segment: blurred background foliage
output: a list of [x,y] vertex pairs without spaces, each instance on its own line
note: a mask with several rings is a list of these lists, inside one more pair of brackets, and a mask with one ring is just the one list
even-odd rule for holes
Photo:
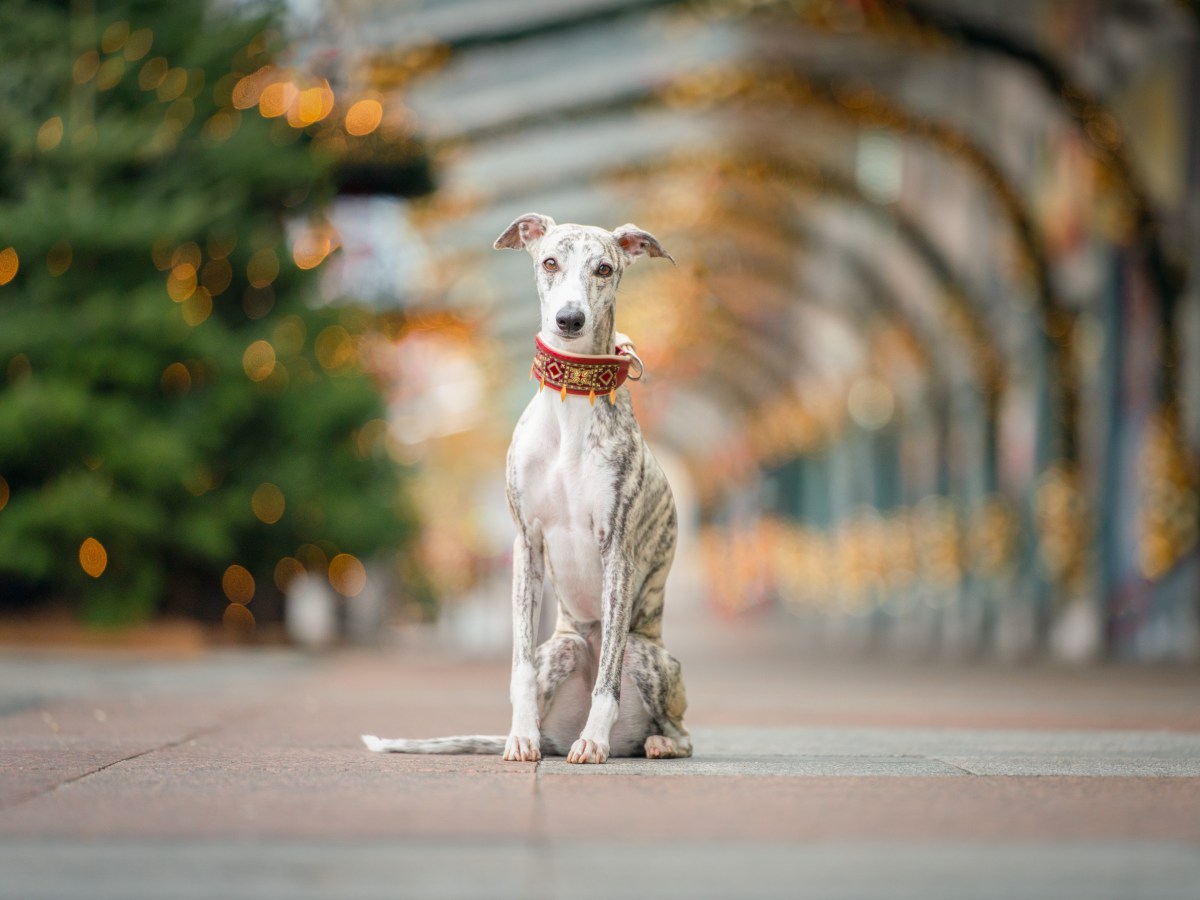
[[321,571],[341,553],[365,560],[403,550],[414,528],[403,472],[360,429],[384,412],[379,390],[358,363],[357,346],[372,317],[354,304],[314,309],[314,266],[290,251],[284,224],[313,216],[334,193],[335,157],[315,149],[302,124],[238,110],[232,92],[244,77],[273,64],[280,50],[279,10],[257,6],[251,11],[193,0],[82,3],[17,1],[0,4],[0,242],[10,258],[0,297],[0,469],[5,491],[0,533],[0,596],[9,610],[47,603],[71,605],[90,624],[134,623],[162,611],[210,620],[221,617],[223,576],[249,574],[259,616],[277,616],[280,591],[304,568]]
[[94,622],[136,621],[157,612],[242,625],[278,620],[316,584],[311,633],[380,634],[385,610],[437,614],[444,632],[500,652],[508,642],[511,527],[503,493],[504,448],[531,389],[526,380],[537,313],[525,255],[494,253],[492,240],[522,212],[606,226],[634,220],[668,246],[679,266],[637,266],[623,282],[617,328],[633,337],[650,375],[630,389],[641,426],[673,481],[682,537],[670,588],[672,616],[768,617],[804,648],[958,658],[1200,659],[1200,237],[1200,6],[1179,0],[1011,0],[328,0],[136,2],[9,2],[0,7],[0,599],[6,610],[72,607]]

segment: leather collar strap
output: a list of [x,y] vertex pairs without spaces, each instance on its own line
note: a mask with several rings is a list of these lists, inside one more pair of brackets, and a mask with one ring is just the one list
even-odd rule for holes
[[610,355],[592,355],[570,354],[550,348],[541,340],[540,335],[535,335],[536,349],[530,374],[531,379],[539,381],[539,391],[549,386],[560,393],[560,399],[564,401],[567,394],[588,396],[590,403],[594,405],[597,394],[607,394],[610,404],[616,404],[616,391],[628,378],[632,358],[618,346],[615,353]]

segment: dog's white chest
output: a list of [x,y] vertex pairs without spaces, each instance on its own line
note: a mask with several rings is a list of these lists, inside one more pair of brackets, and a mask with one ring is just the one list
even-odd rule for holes
[[611,514],[614,495],[611,472],[588,437],[589,417],[593,410],[584,397],[570,397],[564,402],[546,393],[534,397],[514,436],[509,477],[520,503],[522,517],[542,540],[551,577],[569,614],[581,622],[600,621],[602,573],[599,536]]

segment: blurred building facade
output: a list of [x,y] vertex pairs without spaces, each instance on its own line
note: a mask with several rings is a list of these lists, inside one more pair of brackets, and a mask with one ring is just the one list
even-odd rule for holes
[[654,232],[680,262],[676,269],[640,267],[627,276],[617,327],[633,336],[651,375],[633,394],[648,437],[684,465],[696,505],[697,583],[715,609],[730,615],[776,606],[794,613],[804,640],[932,654],[1181,660],[1200,657],[1197,462],[1200,431],[1200,290],[1187,262],[1200,258],[1200,13],[1194,3],[1167,1],[979,4],[960,0],[568,0],[419,0],[294,3],[303,50],[358,92],[375,92],[390,116],[430,150],[436,187],[428,199],[405,208],[394,251],[412,260],[398,302],[409,350],[448,373],[452,423],[425,428],[445,407],[397,379],[407,456],[430,474],[430,561],[472,588],[474,570],[503,573],[506,528],[499,486],[506,435],[529,394],[525,376],[537,315],[524,257],[491,252],[492,239],[522,212],[613,227],[630,220]]

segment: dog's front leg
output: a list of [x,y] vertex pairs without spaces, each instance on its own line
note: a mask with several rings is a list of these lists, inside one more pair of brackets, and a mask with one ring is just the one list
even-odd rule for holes
[[600,658],[588,719],[579,739],[575,741],[568,755],[568,763],[604,763],[609,755],[611,730],[618,717],[622,669],[630,622],[632,599],[630,595],[631,566],[624,553],[616,548],[602,555],[604,566]]
[[540,759],[540,725],[537,712],[537,677],[534,656],[544,572],[544,549],[540,540],[536,540],[526,533],[519,533],[514,542],[512,611],[513,621],[513,649],[510,699],[512,706],[512,724],[503,759],[515,761],[535,761]]

